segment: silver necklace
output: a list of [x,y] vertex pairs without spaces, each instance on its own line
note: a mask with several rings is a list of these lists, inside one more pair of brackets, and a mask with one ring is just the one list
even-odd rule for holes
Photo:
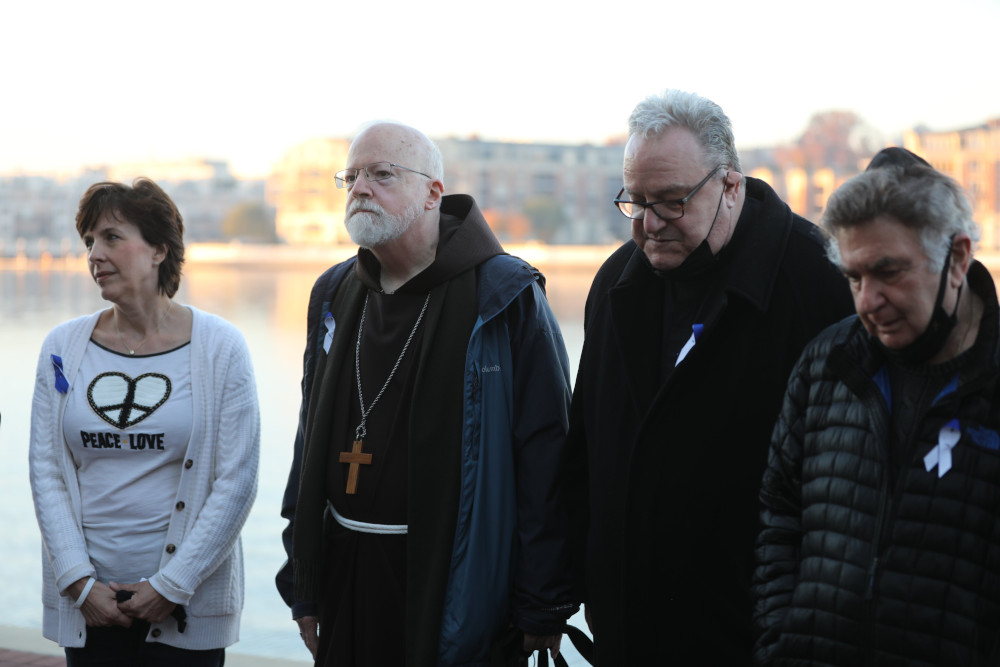
[[373,401],[366,409],[364,404],[360,370],[360,346],[369,298],[367,293],[361,316],[355,352],[355,366],[357,387],[362,418],[356,429],[355,439],[350,452],[340,452],[339,462],[349,464],[348,474],[345,492],[350,495],[356,494],[360,465],[370,465],[372,461],[372,454],[363,452],[364,439],[366,435],[366,428],[367,418],[394,376],[420,324],[428,306],[430,297],[429,292],[419,315],[388,377]]
[[[118,318],[118,311],[115,311],[114,318],[115,326],[121,341],[124,347],[132,357],[142,347],[152,332],[148,332],[137,345],[133,348],[128,344],[120,328]],[[158,332],[162,326],[167,314],[169,313],[172,307],[172,301],[168,301],[168,307],[161,316],[155,330]]]
[[376,396],[366,410],[364,405],[360,368],[360,347],[368,302],[368,295],[366,298],[360,321],[355,353],[355,365],[357,385],[362,418],[356,429],[356,440],[362,441],[366,435],[366,426],[367,418],[383,394],[396,372],[417,331],[428,306],[430,297],[429,292],[419,315],[389,375]]

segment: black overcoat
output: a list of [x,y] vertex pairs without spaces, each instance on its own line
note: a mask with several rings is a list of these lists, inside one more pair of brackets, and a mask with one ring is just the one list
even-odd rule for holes
[[725,280],[695,321],[704,323],[704,334],[664,383],[660,382],[660,353],[663,338],[664,278],[654,274],[632,241],[618,249],[598,272],[587,301],[584,344],[574,393],[569,437],[570,461],[567,483],[572,487],[579,593],[594,617],[599,664],[749,665],[751,650],[749,586],[753,565],[753,547],[758,528],[758,492],[771,434],[791,370],[805,344],[825,327],[854,312],[847,282],[826,258],[823,235],[816,226],[793,214],[766,183],[747,177],[747,199],[737,225],[741,241],[727,260]]

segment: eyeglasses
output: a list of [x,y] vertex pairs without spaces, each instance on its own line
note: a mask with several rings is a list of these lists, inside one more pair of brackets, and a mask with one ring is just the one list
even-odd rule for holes
[[625,191],[624,186],[613,201],[625,217],[635,220],[643,220],[646,208],[651,208],[658,217],[666,221],[679,219],[685,214],[685,206],[694,196],[711,178],[717,171],[726,165],[722,163],[713,168],[704,179],[695,186],[687,195],[680,199],[666,200],[655,202],[638,202],[621,198]]
[[376,162],[367,165],[361,168],[350,168],[337,172],[334,177],[337,188],[352,188],[358,177],[359,173],[363,170],[366,178],[369,182],[382,181],[394,176],[393,168],[397,168],[412,172],[433,180],[431,176],[404,166],[388,162]]

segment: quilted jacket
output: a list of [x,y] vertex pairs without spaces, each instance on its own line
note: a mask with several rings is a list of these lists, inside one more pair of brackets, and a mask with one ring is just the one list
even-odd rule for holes
[[[883,360],[856,316],[830,328],[808,346],[794,372],[776,428],[761,492],[763,528],[758,540],[754,586],[757,665],[844,665],[971,666],[1000,664],[1000,385],[998,381],[998,312],[996,291],[987,270],[976,261],[969,274],[969,285],[987,304],[977,338],[967,360],[916,423],[907,461],[891,480],[887,442],[891,424],[888,374]],[[951,467],[931,466],[945,426],[957,419],[961,437],[951,450]]]

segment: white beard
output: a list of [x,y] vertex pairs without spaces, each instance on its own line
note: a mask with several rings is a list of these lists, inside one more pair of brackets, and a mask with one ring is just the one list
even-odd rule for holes
[[362,200],[354,200],[349,207],[345,224],[352,241],[361,247],[370,248],[379,246],[399,238],[420,215],[422,208],[418,203],[408,207],[399,215],[390,214],[375,202]]

